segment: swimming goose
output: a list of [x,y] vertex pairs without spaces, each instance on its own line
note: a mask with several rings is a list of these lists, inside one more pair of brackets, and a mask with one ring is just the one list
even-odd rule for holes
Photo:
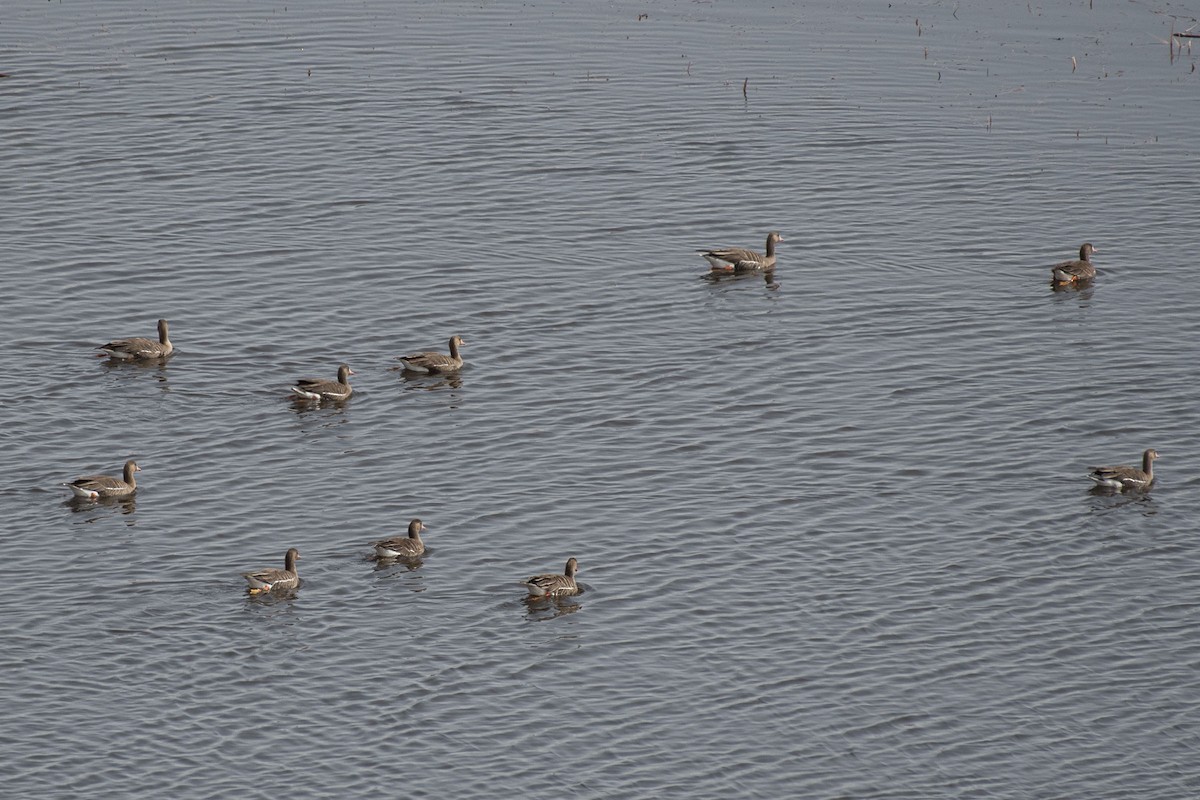
[[299,551],[295,548],[290,548],[285,555],[285,569],[270,568],[248,573],[243,573],[242,577],[247,581],[249,594],[256,594],[269,591],[273,589],[290,589],[298,585],[299,578],[296,568],[296,562],[299,558]]
[[459,347],[467,343],[459,336],[455,335],[450,338],[449,343],[450,356],[437,352],[424,352],[398,357],[405,369],[416,372],[429,373],[444,373],[458,371],[463,365],[463,360],[459,352]]
[[723,271],[741,271],[764,270],[773,268],[776,262],[775,249],[776,243],[783,241],[783,237],[777,232],[772,232],[767,235],[765,256],[755,251],[743,248],[732,248],[697,251],[708,261],[714,270]]
[[578,563],[576,558],[572,557],[566,563],[564,574],[545,574],[533,576],[523,581],[530,595],[536,597],[553,597],[579,594],[579,589],[574,577],[578,571]]
[[1095,276],[1096,270],[1090,259],[1091,254],[1098,252],[1091,243],[1085,243],[1081,246],[1078,260],[1060,262],[1052,267],[1052,283],[1057,285],[1081,282],[1089,280]]
[[1156,450],[1152,448],[1144,451],[1141,470],[1128,466],[1114,466],[1092,467],[1088,477],[1095,481],[1100,486],[1118,491],[1135,490],[1148,488],[1154,479],[1152,463],[1159,455]]
[[84,476],[63,484],[71,489],[75,497],[84,498],[92,500],[103,498],[127,497],[135,493],[137,487],[134,473],[141,470],[134,460],[129,460],[124,464],[123,479],[119,479],[103,475]]
[[414,558],[421,555],[425,552],[425,547],[420,537],[420,533],[428,528],[419,519],[413,519],[409,524],[407,536],[399,536],[371,543],[379,558]]
[[172,354],[173,346],[168,337],[168,322],[164,319],[158,319],[158,326],[159,341],[138,337],[114,340],[97,348],[102,351],[99,357],[109,357],[124,360],[159,358]]
[[300,396],[310,400],[344,400],[352,394],[352,388],[348,382],[348,376],[356,373],[343,363],[338,367],[337,381],[311,378],[303,378],[298,380],[295,386],[291,387],[291,391]]

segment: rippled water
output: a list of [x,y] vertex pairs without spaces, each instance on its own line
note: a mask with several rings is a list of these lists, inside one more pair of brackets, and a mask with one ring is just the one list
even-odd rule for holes
[[[957,798],[1179,798],[1200,794],[1197,567],[1196,252],[1197,52],[1168,50],[1168,34],[1197,24],[1195,4],[891,4],[363,3],[348,7],[302,1],[269,8],[235,4],[30,3],[4,14],[0,87],[3,365],[0,602],[0,780],[11,797],[447,796]],[[760,245],[770,229],[784,233],[776,276],[707,282],[696,248]],[[1132,463],[1150,445],[1161,451],[1157,488],[1147,497],[1094,497],[1083,474],[1094,463]],[[117,336],[152,335],[157,317],[169,318],[178,353],[164,365],[106,364],[90,348]],[[129,456],[143,464],[136,501],[73,505],[59,483],[88,472],[116,473]],[[458,379],[411,379],[394,370],[397,354],[444,347],[452,333],[465,337],[468,365]],[[355,396],[341,407],[303,408],[286,396],[298,376],[332,377],[341,360],[355,368]],[[274,565],[295,545],[304,585],[291,596],[247,599],[239,572]],[[401,533],[414,515],[428,523],[428,553],[416,568],[371,562],[369,541]],[[519,579],[560,568],[578,556],[585,593],[556,604],[526,605]],[[1083,291],[1051,292],[1048,267],[1086,242],[1096,243],[1100,277]]]

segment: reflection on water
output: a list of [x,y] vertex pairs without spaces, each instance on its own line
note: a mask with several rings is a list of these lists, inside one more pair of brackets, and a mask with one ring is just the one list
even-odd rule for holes
[[350,422],[351,417],[346,411],[351,399],[318,401],[312,401],[298,397],[290,398],[291,407],[300,430],[305,433],[327,430]]
[[[94,500],[73,495],[62,503],[74,513],[86,514],[89,518],[81,521],[87,523],[94,522],[113,511],[117,511],[124,515],[132,515],[136,509],[136,494],[124,497],[101,497]],[[133,524],[132,519],[129,524]]]
[[756,270],[738,271],[714,270],[701,275],[701,279],[715,285],[725,282],[731,282],[749,280],[762,280],[768,290],[777,290],[782,285],[776,279],[776,269],[761,271]]
[[424,564],[424,558],[421,556],[410,558],[378,556],[372,556],[371,558],[375,563],[373,568],[376,572],[390,570],[394,567],[402,567],[404,572],[414,572],[420,569]]
[[521,599],[525,607],[525,619],[533,621],[543,621],[553,619],[579,611],[582,607],[579,597],[584,593],[584,588],[581,584],[579,594],[566,596],[550,597],[537,597],[530,595]]
[[244,593],[247,607],[255,606],[266,607],[282,606],[290,608],[293,601],[297,598],[299,589],[303,587],[304,582],[302,578],[296,586],[288,588],[278,588],[260,592],[254,592],[249,587],[245,588]]
[[400,372],[404,380],[404,389],[409,390],[418,390],[435,391],[443,389],[461,389],[463,385],[460,371],[448,374],[432,373],[423,373],[406,370],[402,367],[391,367],[391,371]]
[[1094,504],[1097,509],[1104,511],[1128,507],[1136,508],[1144,515],[1151,516],[1157,513],[1157,506],[1150,494],[1152,487],[1142,490],[1127,490],[1123,492],[1110,487],[1095,485],[1090,488],[1087,493],[1090,497],[1095,498]]
[[1094,281],[1089,280],[1082,283],[1062,284],[1051,284],[1052,295],[1057,303],[1073,299],[1078,300],[1080,305],[1084,305],[1091,300],[1094,293]]
[[408,558],[401,558],[381,557],[373,555],[368,558],[375,562],[372,569],[377,579],[383,581],[400,581],[410,591],[416,593],[424,592],[427,587],[423,577],[419,571],[424,564],[424,557]]
[[352,401],[353,397],[338,399],[323,398],[318,400],[304,397],[293,393],[289,397],[293,410],[299,414],[303,414],[311,411],[326,410],[332,410],[341,411]]
[[174,354],[160,358],[129,360],[100,356],[100,364],[105,373],[116,377],[133,376],[140,373],[150,375],[160,384],[160,388],[165,392],[170,392],[167,371],[169,363]]

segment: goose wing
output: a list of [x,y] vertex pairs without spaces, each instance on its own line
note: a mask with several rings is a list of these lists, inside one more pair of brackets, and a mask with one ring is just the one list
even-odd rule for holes
[[457,368],[459,362],[451,356],[436,352],[425,352],[400,357],[400,361],[407,367],[432,371]]
[[404,556],[414,556],[422,554],[424,549],[422,544],[418,540],[406,537],[396,537],[371,543],[378,555],[387,557]]
[[163,346],[158,342],[144,337],[134,337],[115,340],[100,346],[99,349],[113,355],[120,355],[128,357],[149,357],[160,355],[163,351]]
[[759,252],[744,248],[723,248],[703,251],[698,251],[709,263],[718,268],[728,266],[745,269],[756,267],[764,263],[764,257]]

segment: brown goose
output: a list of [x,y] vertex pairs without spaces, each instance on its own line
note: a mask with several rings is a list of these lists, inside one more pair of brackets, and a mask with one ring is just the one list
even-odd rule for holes
[[1158,452],[1152,448],[1144,451],[1141,470],[1128,466],[1112,466],[1092,467],[1088,477],[1095,481],[1100,486],[1118,491],[1147,489],[1154,480],[1152,463],[1159,457]]
[[776,243],[783,241],[783,237],[777,232],[770,232],[766,240],[766,252],[765,256],[756,251],[743,248],[732,248],[697,251],[709,262],[713,270],[724,271],[747,271],[772,269],[776,262],[775,250]]
[[285,565],[283,569],[269,568],[253,572],[243,573],[242,577],[247,581],[249,593],[256,594],[269,591],[273,589],[290,589],[298,585],[299,579],[296,567],[296,562],[300,557],[297,548],[290,548],[285,555]]
[[579,594],[579,590],[574,576],[578,571],[578,563],[576,558],[572,557],[566,563],[564,574],[545,574],[533,576],[523,581],[530,595],[536,597],[554,597]]
[[1084,243],[1080,249],[1079,259],[1061,262],[1052,266],[1052,283],[1057,285],[1081,282],[1089,280],[1095,276],[1096,270],[1090,259],[1091,254],[1099,251],[1090,243]]
[[459,351],[459,347],[467,343],[459,336],[455,335],[450,338],[449,343],[450,356],[437,352],[424,352],[399,357],[404,369],[416,372],[427,373],[439,373],[456,372],[462,367],[464,363]]
[[157,342],[147,338],[138,337],[114,340],[99,347],[102,352],[99,357],[106,356],[122,360],[148,359],[165,357],[173,352],[173,346],[168,337],[168,321],[160,318],[157,323],[159,338]]
[[300,378],[290,390],[296,394],[310,400],[344,400],[352,394],[352,388],[348,382],[348,376],[356,373],[343,363],[338,367],[337,381],[311,378]]
[[137,488],[134,473],[141,470],[134,460],[129,460],[124,464],[123,479],[119,479],[103,475],[86,476],[78,478],[71,482],[63,484],[71,489],[75,497],[91,499],[126,497],[134,494]]
[[399,536],[371,543],[377,556],[381,558],[414,558],[421,555],[425,552],[425,547],[420,537],[420,533],[428,528],[419,519],[413,519],[409,524],[407,536]]

